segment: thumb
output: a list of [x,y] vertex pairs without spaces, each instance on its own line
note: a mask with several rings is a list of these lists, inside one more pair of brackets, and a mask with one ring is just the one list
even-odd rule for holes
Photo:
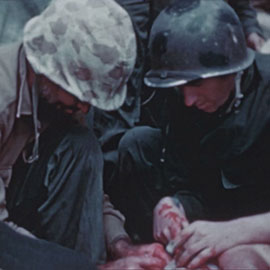
[[140,266],[146,269],[150,269],[149,270],[154,268],[161,269],[163,268],[166,263],[161,260],[161,259],[154,257],[141,257],[141,259]]

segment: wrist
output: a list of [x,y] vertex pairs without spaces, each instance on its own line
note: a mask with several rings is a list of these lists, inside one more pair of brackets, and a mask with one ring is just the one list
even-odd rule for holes
[[130,246],[131,242],[130,238],[127,236],[119,238],[118,238],[113,241],[110,246],[110,253],[113,259],[116,259],[124,257],[128,255],[128,247]]

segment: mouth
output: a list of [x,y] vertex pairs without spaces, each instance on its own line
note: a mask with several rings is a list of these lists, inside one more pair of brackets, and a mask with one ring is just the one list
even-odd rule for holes
[[198,109],[203,110],[207,108],[209,106],[208,103],[197,103],[196,106]]
[[56,106],[56,107],[58,110],[63,112],[69,115],[71,115],[77,113],[79,111],[77,107],[71,106],[63,106],[63,105],[58,103]]
[[215,110],[211,104],[207,103],[199,103],[197,104],[196,105],[196,106],[198,109],[203,111],[206,112],[210,113],[215,111]]

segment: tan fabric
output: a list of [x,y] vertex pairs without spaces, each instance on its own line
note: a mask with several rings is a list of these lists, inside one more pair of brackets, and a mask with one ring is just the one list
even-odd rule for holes
[[270,13],[264,11],[258,10],[257,11],[257,18],[260,25],[263,31],[264,35],[266,39],[270,39]]
[[24,45],[27,58],[37,74],[42,74],[82,101],[87,102],[103,110],[111,110],[118,109],[124,102],[126,95],[126,83],[134,67],[136,55],[136,40],[129,14],[113,0],[56,0],[51,3],[46,10],[38,16],[31,19],[26,25],[24,29]]
[[116,240],[124,238],[126,239],[130,237],[129,236],[124,229],[124,224],[125,220],[124,216],[117,210],[113,208],[115,207],[110,203],[109,196],[105,194],[103,204],[104,202],[103,218],[104,216],[104,223],[105,239],[108,250],[110,250],[111,244],[115,242]]
[[267,40],[260,50],[261,53],[266,54],[270,54],[270,39],[268,40]]
[[[7,187],[11,177],[12,167],[21,152],[29,139],[33,134],[33,128],[20,116],[27,115],[31,115],[31,104],[29,92],[26,82],[26,71],[25,58],[20,43],[0,47],[0,82],[1,80],[0,89],[0,93],[1,97],[0,102],[0,177],[0,220],[2,221],[6,219],[8,215],[5,205],[5,187]],[[17,83],[17,78],[18,70],[21,83],[21,88]],[[20,98],[17,98],[17,90],[19,93]],[[20,105],[18,110],[18,104]]]

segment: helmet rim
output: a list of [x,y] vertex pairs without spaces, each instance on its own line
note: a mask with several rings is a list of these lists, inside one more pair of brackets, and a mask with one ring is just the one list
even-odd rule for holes
[[247,47],[247,56],[245,60],[240,64],[238,63],[237,65],[226,68],[220,70],[216,69],[209,69],[194,71],[193,72],[189,71],[173,71],[165,70],[161,69],[157,70],[152,69],[147,72],[144,78],[144,82],[148,87],[163,88],[168,88],[173,87],[180,86],[195,80],[199,79],[203,79],[220,76],[236,73],[249,67],[253,62],[255,58],[255,52],[251,49]]

